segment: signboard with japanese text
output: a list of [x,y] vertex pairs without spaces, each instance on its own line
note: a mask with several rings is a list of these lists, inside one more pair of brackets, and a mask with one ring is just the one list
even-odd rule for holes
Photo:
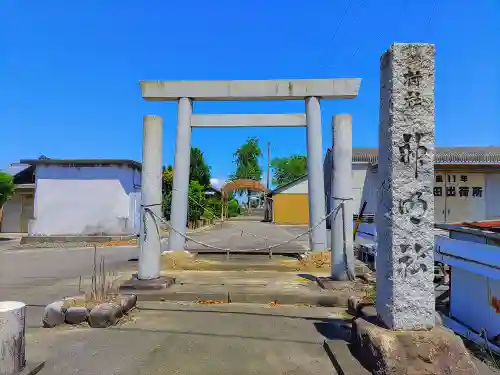
[[436,221],[455,222],[479,220],[484,219],[485,202],[484,198],[485,180],[484,174],[480,173],[454,172],[437,172],[435,175],[435,182],[433,192],[435,199]]

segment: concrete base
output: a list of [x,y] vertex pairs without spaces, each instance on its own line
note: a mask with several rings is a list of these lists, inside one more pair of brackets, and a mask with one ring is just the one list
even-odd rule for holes
[[327,307],[346,307],[349,293],[335,293],[327,294],[319,292],[306,293],[285,291],[279,292],[271,292],[259,291],[258,288],[243,288],[239,290],[228,290],[227,288],[212,286],[209,288],[195,288],[199,290],[184,290],[175,287],[161,290],[134,290],[139,302],[148,301],[175,301],[182,302],[215,301],[220,301],[226,303],[245,303],[266,304],[274,302],[283,305],[303,305]]
[[139,279],[135,273],[131,279],[126,281],[120,285],[120,291],[125,292],[129,291],[144,290],[160,290],[165,289],[176,283],[175,282],[175,278],[171,277],[160,276],[159,278],[148,280],[143,280]]
[[432,375],[450,374],[457,375],[476,375],[478,371],[470,355],[466,349],[461,339],[448,329],[441,327],[436,327],[428,331],[395,331],[386,329],[363,318],[358,318],[353,321],[351,336],[352,351],[360,361],[364,367],[373,373],[381,375],[419,375],[423,374]]
[[334,280],[330,277],[316,277],[316,280],[318,284],[322,289],[331,290],[345,290],[350,288],[354,289],[354,282],[348,281],[340,281]]

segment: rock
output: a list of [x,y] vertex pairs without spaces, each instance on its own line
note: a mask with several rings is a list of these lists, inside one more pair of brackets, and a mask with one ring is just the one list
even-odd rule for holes
[[354,319],[351,335],[351,343],[356,356],[369,371],[381,375],[397,375],[401,374],[410,375],[440,375],[444,374],[463,375],[477,375],[478,371],[461,339],[448,329],[439,326],[427,331],[395,331],[386,329],[374,324],[363,318]]
[[42,320],[42,323],[45,328],[51,328],[56,326],[65,322],[65,313],[66,309],[63,308],[64,301],[55,301],[45,307],[44,312],[44,316]]
[[90,312],[88,319],[89,325],[94,328],[106,328],[116,324],[119,318],[123,315],[122,310],[120,305],[111,303],[103,303],[94,307]]
[[87,307],[69,307],[66,312],[65,317],[65,322],[69,324],[80,324],[86,321],[88,317],[89,313]]
[[360,307],[361,306],[360,299],[356,296],[350,296],[348,300],[348,308],[347,310],[349,314],[356,316],[358,316]]
[[123,313],[126,313],[136,306],[137,300],[137,295],[133,294],[129,294],[131,295],[121,295],[120,298],[120,305]]

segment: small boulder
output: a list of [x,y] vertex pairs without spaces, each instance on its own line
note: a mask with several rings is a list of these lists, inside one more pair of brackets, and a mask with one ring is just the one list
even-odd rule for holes
[[355,316],[358,316],[360,310],[361,304],[361,303],[360,299],[356,296],[352,296],[348,298],[348,313]]
[[56,326],[65,322],[65,315],[66,309],[63,307],[64,303],[63,301],[56,301],[51,303],[45,307],[44,312],[44,316],[42,320],[42,323],[45,328],[52,328]]
[[441,375],[445,374],[462,375],[478,375],[478,371],[469,353],[463,343],[462,339],[449,330],[438,325],[431,330],[421,331],[395,331],[386,329],[363,318],[358,318],[353,321],[351,336],[352,349],[365,368],[375,374],[384,375],[398,375],[402,374],[409,375]]
[[65,317],[65,322],[69,324],[80,324],[86,321],[88,317],[89,313],[87,307],[69,307],[66,312]]
[[90,312],[88,319],[89,325],[94,328],[106,328],[110,326],[115,325],[121,316],[123,315],[121,306],[117,304],[111,303],[103,303],[94,307]]
[[120,298],[120,304],[122,311],[124,314],[131,310],[132,308],[136,306],[137,300],[137,295],[133,294],[129,294],[131,295],[121,295]]

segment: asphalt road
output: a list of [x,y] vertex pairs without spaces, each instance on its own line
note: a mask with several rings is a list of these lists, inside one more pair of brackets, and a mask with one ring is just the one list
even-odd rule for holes
[[[63,297],[81,294],[79,291],[80,275],[84,280],[92,275],[94,252],[93,248],[34,248],[30,249],[6,250],[0,248],[0,300],[14,300],[23,302],[28,305],[27,319],[29,327],[39,327],[44,306]],[[105,271],[109,272],[129,269],[137,265],[128,260],[137,254],[137,247],[108,247],[106,248],[98,248],[98,258],[103,255],[105,259]]]
[[[27,284],[37,285],[37,280],[40,281],[52,278],[60,279],[91,275],[93,270],[94,248],[34,248],[32,249],[26,249],[6,250],[0,251],[0,285]],[[97,256],[98,260],[103,256],[105,260],[106,270],[114,270],[122,268],[128,264],[130,258],[136,256],[137,252],[137,247],[97,248]]]
[[[309,249],[309,236],[305,234],[296,239],[293,239],[308,230],[306,226],[280,226],[269,223],[257,221],[229,221],[222,224],[216,224],[212,229],[191,234],[189,236],[198,241],[222,249],[241,250],[262,248],[286,242],[286,244],[273,249],[273,253],[302,253]],[[214,251],[204,246],[188,240],[186,248],[191,251]]]

